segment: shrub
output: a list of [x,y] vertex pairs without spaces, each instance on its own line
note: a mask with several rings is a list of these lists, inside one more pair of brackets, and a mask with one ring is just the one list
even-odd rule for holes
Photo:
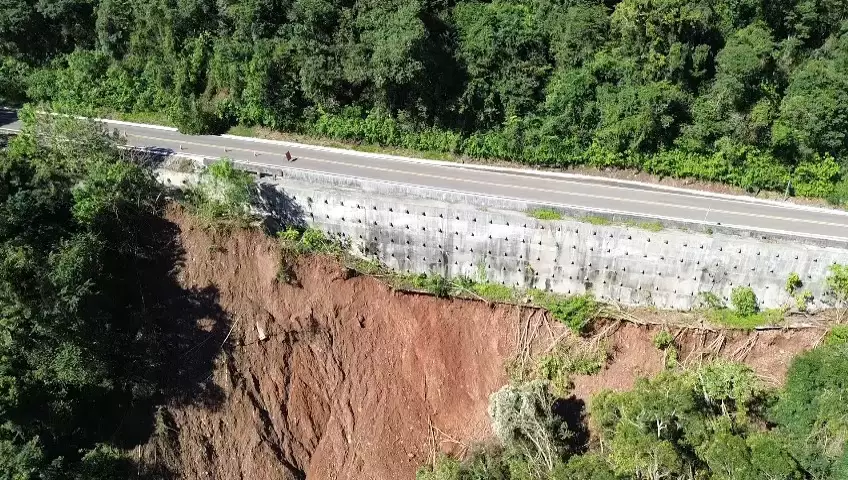
[[806,312],[808,303],[813,300],[813,295],[811,291],[805,290],[796,295],[795,298],[796,304],[796,308],[801,312]]
[[539,378],[549,381],[554,394],[560,397],[566,397],[571,387],[571,375],[593,375],[599,373],[606,365],[611,355],[612,345],[607,341],[582,341],[575,339],[560,342],[551,352],[541,356],[536,364],[535,375]]
[[829,194],[824,198],[831,204],[840,207],[848,206],[848,178],[844,178],[833,186]]
[[819,155],[814,155],[813,160],[802,162],[798,165],[793,173],[793,184],[796,195],[806,197],[828,197],[834,194],[834,187],[840,178],[840,166],[830,155],[826,154],[822,159]]
[[555,319],[563,323],[576,333],[584,333],[590,323],[599,312],[600,306],[590,294],[586,294],[562,299],[547,300],[544,305]]
[[830,266],[830,271],[826,281],[828,287],[839,302],[843,303],[848,302],[848,265],[835,264]]
[[438,275],[428,275],[424,273],[411,277],[411,283],[414,288],[424,290],[438,297],[446,297],[450,295],[451,291],[451,284],[445,277]]
[[789,294],[794,294],[795,291],[803,285],[799,275],[797,272],[791,272],[786,280],[785,289]]
[[289,226],[286,230],[280,231],[277,235],[284,250],[292,251],[299,254],[317,254],[321,253],[328,254],[339,254],[346,246],[334,238],[329,236],[317,228],[309,227],[302,231]]
[[194,97],[178,97],[169,110],[169,118],[181,133],[193,135],[216,134],[223,133],[227,128],[226,122],[215,110],[209,103]]
[[663,329],[654,336],[652,340],[655,347],[660,350],[665,350],[674,345],[674,338],[667,329]]
[[759,310],[758,302],[754,291],[749,287],[736,287],[732,290],[731,299],[731,303],[738,314],[745,316],[750,316],[756,314]]
[[507,449],[523,452],[526,459],[535,459],[541,469],[548,471],[553,469],[564,450],[564,441],[567,437],[566,424],[552,412],[553,400],[549,392],[548,382],[536,380],[522,385],[507,385],[490,396],[488,410],[494,432]]
[[701,305],[706,308],[713,309],[717,309],[724,308],[724,305],[721,299],[715,294],[711,292],[700,292],[698,296]]

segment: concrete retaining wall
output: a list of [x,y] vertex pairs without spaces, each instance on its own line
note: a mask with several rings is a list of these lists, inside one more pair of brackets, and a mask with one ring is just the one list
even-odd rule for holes
[[[310,225],[347,238],[356,252],[376,259],[398,272],[435,273],[450,277],[462,276],[519,288],[537,288],[565,294],[591,293],[601,300],[663,308],[689,309],[698,305],[700,292],[710,292],[728,303],[734,286],[751,286],[764,309],[795,303],[784,287],[790,272],[798,273],[804,286],[814,294],[813,309],[831,303],[824,281],[831,263],[848,263],[848,249],[780,239],[755,232],[724,231],[719,228],[711,234],[693,230],[705,225],[676,224],[657,232],[619,225],[594,225],[573,220],[539,221],[523,212],[541,206],[516,200],[472,195],[288,169],[282,172],[275,170],[260,174],[259,189],[263,209],[284,224]],[[170,172],[160,175],[165,182],[176,186],[190,180],[191,175]],[[558,208],[563,214],[577,216],[589,213]],[[613,222],[646,219],[612,217]]]
[[688,309],[697,305],[699,292],[710,292],[727,301],[734,286],[752,286],[763,308],[779,307],[793,301],[784,288],[790,272],[797,272],[820,306],[826,295],[825,281],[829,264],[848,262],[848,250],[754,239],[717,233],[712,235],[669,229],[653,232],[634,227],[589,224],[576,221],[539,221],[521,212],[425,198],[371,181],[357,189],[339,185],[329,187],[292,180],[264,180],[262,189],[267,208],[289,223],[301,219],[306,223],[347,238],[358,252],[374,257],[397,271],[437,273],[449,277],[464,275],[479,280],[523,288],[537,288],[568,294],[591,292],[600,299],[630,305],[651,305],[663,308]]

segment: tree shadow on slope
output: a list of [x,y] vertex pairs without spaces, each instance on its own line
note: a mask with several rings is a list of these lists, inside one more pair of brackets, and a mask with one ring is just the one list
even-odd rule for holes
[[[156,255],[150,258],[144,269],[138,272],[139,295],[143,297],[143,316],[150,328],[138,334],[147,336],[144,342],[147,354],[144,372],[135,372],[139,378],[137,383],[151,389],[148,395],[130,405],[120,401],[123,412],[112,412],[121,415],[118,428],[110,440],[120,447],[128,449],[147,444],[159,449],[177,447],[174,436],[175,426],[170,425],[166,407],[194,405],[213,410],[219,408],[225,400],[225,392],[212,380],[217,358],[232,348],[229,338],[231,319],[219,304],[219,290],[214,286],[199,288],[184,288],[176,278],[183,267],[186,253],[180,240],[180,226],[164,218],[153,218],[146,233]],[[160,453],[153,459],[147,459],[137,466],[137,472],[147,471],[146,478],[176,478],[175,474]]]

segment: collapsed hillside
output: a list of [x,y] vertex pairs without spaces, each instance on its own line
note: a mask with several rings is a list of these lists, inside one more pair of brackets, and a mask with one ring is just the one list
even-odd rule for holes
[[[561,326],[548,324],[539,311],[528,308],[449,299],[397,292],[373,278],[356,276],[329,258],[300,257],[293,269],[297,281],[285,283],[278,280],[279,250],[275,242],[257,231],[214,232],[204,228],[175,208],[167,216],[179,226],[184,258],[177,276],[184,289],[213,291],[227,319],[200,319],[197,324],[210,335],[182,353],[177,362],[193,362],[198,351],[212,347],[222,349],[212,370],[196,374],[206,394],[199,401],[171,405],[159,414],[159,433],[139,454],[149,462],[163,462],[181,478],[344,479],[412,478],[417,466],[429,462],[436,450],[462,455],[470,444],[487,440],[492,434],[486,411],[489,395],[508,381],[504,365],[518,352],[524,325],[534,324],[534,350],[545,350],[553,340],[567,334]],[[770,382],[780,381],[792,356],[814,345],[823,333],[816,330],[727,335],[689,329],[676,337],[682,362],[716,354],[745,361]],[[573,377],[577,406],[601,388],[630,388],[635,378],[662,370],[663,354],[651,344],[656,329],[629,324],[607,324],[596,329],[610,339],[614,356],[601,375]]]

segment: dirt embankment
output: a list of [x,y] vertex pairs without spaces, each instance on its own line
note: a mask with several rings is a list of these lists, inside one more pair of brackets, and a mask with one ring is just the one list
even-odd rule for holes
[[[188,348],[176,361],[192,363],[194,353],[213,344],[221,350],[211,371],[198,373],[204,400],[168,406],[159,434],[142,453],[147,459],[166,462],[181,479],[411,479],[417,467],[430,459],[434,449],[457,453],[474,442],[486,440],[491,434],[486,411],[488,396],[507,381],[503,364],[515,354],[521,328],[535,312],[531,309],[400,293],[371,278],[355,277],[330,259],[308,258],[299,260],[294,267],[299,286],[277,281],[278,251],[273,241],[256,232],[209,233],[175,210],[170,219],[179,225],[184,256],[178,277],[184,288],[212,290],[228,319],[201,319],[197,324],[211,333],[198,346]],[[678,336],[682,360],[713,351],[745,360],[768,379],[779,382],[792,355],[811,346],[821,334],[815,330],[761,333],[754,341],[742,334],[721,339],[714,334],[686,332]],[[575,394],[582,400],[602,388],[627,388],[636,376],[651,374],[662,369],[662,354],[650,343],[655,329],[623,324],[607,331],[616,350],[610,366],[598,376],[575,378]],[[538,342],[556,338],[561,330],[544,326]]]

